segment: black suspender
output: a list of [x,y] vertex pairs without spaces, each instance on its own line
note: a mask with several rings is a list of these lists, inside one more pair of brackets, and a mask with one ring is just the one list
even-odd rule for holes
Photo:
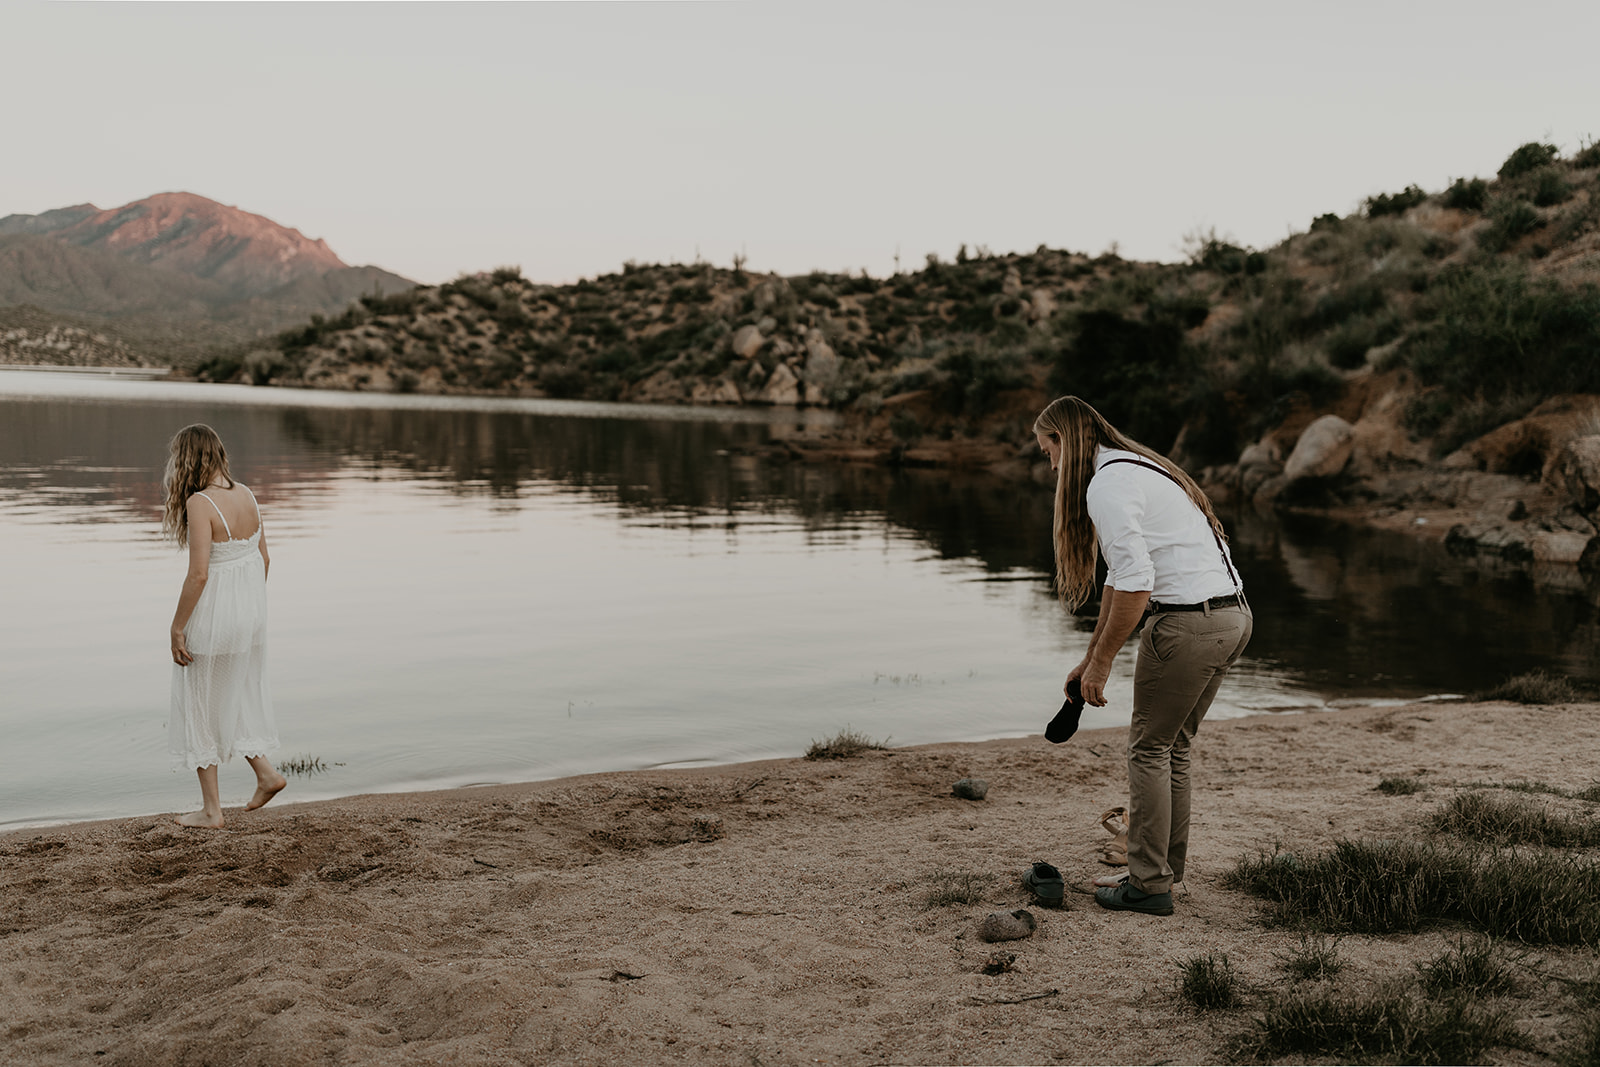
[[[1122,458],[1113,458],[1098,466],[1097,471],[1114,464],[1121,463],[1133,464],[1156,471],[1171,481],[1187,494],[1182,484],[1172,473],[1161,466],[1142,459]],[[1242,583],[1232,568],[1230,559],[1215,528],[1210,528],[1230,579],[1235,583],[1236,591],[1242,593]]]

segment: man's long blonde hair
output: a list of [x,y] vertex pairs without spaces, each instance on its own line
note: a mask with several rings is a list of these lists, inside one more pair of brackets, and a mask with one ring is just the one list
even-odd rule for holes
[[1073,611],[1093,596],[1098,552],[1096,535],[1086,507],[1086,489],[1094,474],[1097,446],[1130,451],[1169,472],[1204,516],[1219,539],[1227,539],[1208,498],[1195,481],[1173,462],[1121,433],[1085,401],[1070,395],[1051,402],[1034,422],[1034,433],[1051,437],[1061,444],[1054,508],[1053,535],[1058,597]]
[[233,487],[226,451],[219,435],[209,425],[192,424],[178,431],[171,440],[163,480],[164,497],[163,534],[174,537],[180,547],[188,547],[187,501],[220,477],[229,489]]

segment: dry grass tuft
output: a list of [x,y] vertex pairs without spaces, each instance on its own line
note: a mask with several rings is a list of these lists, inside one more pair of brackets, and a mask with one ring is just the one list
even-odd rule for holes
[[813,741],[803,757],[808,760],[837,759],[845,759],[858,757],[868,751],[888,749],[887,738],[880,742],[872,739],[866,735],[847,727],[831,738],[821,741]]

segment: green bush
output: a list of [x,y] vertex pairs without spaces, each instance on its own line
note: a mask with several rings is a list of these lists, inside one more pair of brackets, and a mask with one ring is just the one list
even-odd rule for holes
[[1522,199],[1503,199],[1496,202],[1489,211],[1490,226],[1478,236],[1479,247],[1488,252],[1500,252],[1523,236],[1539,228],[1542,224],[1542,219],[1531,203]]
[[1572,158],[1572,164],[1579,169],[1584,169],[1600,167],[1600,141],[1593,141],[1583,146]]
[[1334,213],[1325,213],[1314,218],[1311,223],[1309,229],[1309,233],[1328,232],[1337,232],[1342,228],[1343,222],[1340,216]]
[[1162,453],[1170,449],[1182,424],[1186,386],[1197,374],[1197,360],[1185,341],[1182,325],[1169,319],[1146,320],[1126,317],[1113,311],[1090,311],[1077,316],[1075,335],[1059,352],[1048,385],[1055,395],[1070,393],[1083,397],[1123,432]]
[[1365,316],[1348,321],[1329,333],[1323,342],[1330,364],[1341,369],[1353,369],[1364,365],[1368,349],[1386,344],[1398,336],[1400,328],[1399,321],[1395,316],[1386,314],[1378,316]]
[[1554,144],[1530,142],[1520,146],[1506,159],[1497,172],[1499,179],[1513,179],[1555,162],[1559,157],[1559,150]]
[[1446,403],[1456,404],[1469,398],[1529,396],[1536,399],[1564,393],[1600,392],[1600,361],[1593,357],[1600,348],[1600,288],[1590,284],[1572,288],[1550,279],[1532,279],[1519,264],[1493,264],[1485,267],[1444,272],[1417,305],[1418,325],[1403,348],[1400,359],[1427,385],[1440,387]]
[[1417,185],[1409,185],[1400,192],[1393,194],[1380,194],[1367,198],[1365,203],[1368,217],[1374,218],[1389,215],[1402,215],[1410,209],[1424,202],[1428,195]]
[[1483,211],[1488,199],[1488,183],[1480,178],[1468,179],[1458,178],[1448,187],[1443,197],[1444,206],[1455,209],[1478,212]]
[[1573,189],[1560,170],[1554,167],[1546,167],[1536,172],[1533,179],[1532,198],[1535,206],[1546,207],[1562,203],[1571,198]]

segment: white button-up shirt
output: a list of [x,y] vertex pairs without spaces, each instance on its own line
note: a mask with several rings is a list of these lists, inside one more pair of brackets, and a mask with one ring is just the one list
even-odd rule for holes
[[1107,584],[1118,591],[1150,591],[1154,603],[1190,604],[1243,591],[1231,572],[1231,555],[1224,563],[1225,545],[1220,548],[1207,520],[1179,485],[1162,472],[1132,463],[1106,464],[1113,459],[1132,459],[1144,464],[1152,462],[1134,452],[1100,447],[1097,452],[1096,471],[1087,488],[1086,505],[1108,572]]

